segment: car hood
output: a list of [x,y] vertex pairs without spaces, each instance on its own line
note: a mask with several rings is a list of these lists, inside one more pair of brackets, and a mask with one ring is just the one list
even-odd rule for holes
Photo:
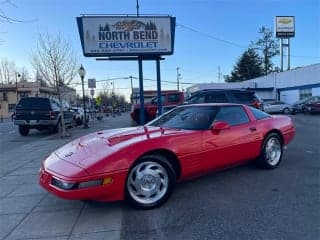
[[[157,127],[144,126],[142,127],[136,127],[117,129],[108,130],[96,132],[79,138],[67,144],[55,151],[55,154],[61,159],[79,167],[86,169],[90,173],[90,168],[98,162],[103,161],[107,162],[112,161],[114,165],[119,159],[114,159],[114,155],[121,150],[127,150],[128,147],[143,141],[154,139],[164,136],[182,134],[191,130],[165,129]],[[119,163],[119,167],[113,169],[120,170],[125,167]]]

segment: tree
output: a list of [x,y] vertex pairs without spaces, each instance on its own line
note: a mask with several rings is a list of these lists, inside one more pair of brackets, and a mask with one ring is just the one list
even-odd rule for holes
[[272,31],[264,26],[259,29],[259,34],[262,34],[261,35],[255,42],[251,42],[251,47],[261,52],[263,57],[264,74],[266,75],[271,72],[273,71],[273,64],[271,59],[275,56],[279,54],[279,45],[276,40]]
[[75,76],[77,72],[77,61],[75,55],[72,50],[70,44],[63,39],[60,34],[56,36],[52,36],[47,33],[44,35],[40,34],[37,46],[32,52],[32,58],[31,62],[37,73],[40,74],[43,80],[49,83],[49,85],[55,87],[57,92],[58,98],[60,103],[60,107],[62,115],[61,122],[62,129],[61,136],[65,137],[66,135],[64,123],[63,104],[62,100],[61,87],[68,86]]
[[0,77],[1,83],[5,84],[9,84],[13,80],[15,81],[16,70],[16,66],[14,62],[13,61],[9,61],[7,58],[3,58],[2,60],[1,58],[0,69]]
[[261,59],[254,49],[250,48],[249,49],[245,51],[239,59],[231,72],[231,76],[227,75],[226,77],[225,75],[225,81],[228,82],[238,82],[255,78],[263,75],[262,63]]

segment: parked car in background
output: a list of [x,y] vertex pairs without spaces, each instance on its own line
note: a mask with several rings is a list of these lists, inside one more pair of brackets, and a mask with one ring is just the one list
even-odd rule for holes
[[[41,97],[26,97],[21,99],[16,106],[15,111],[14,124],[19,126],[19,131],[21,135],[28,135],[30,129],[35,129],[39,130],[50,129],[57,133],[61,127],[61,115],[60,106],[58,101],[49,98]],[[64,108],[64,120],[65,126],[73,126],[74,120],[74,112],[67,108],[67,104]]]
[[185,104],[211,103],[234,103],[243,104],[254,107],[258,109],[262,110],[263,108],[262,100],[257,97],[255,93],[253,91],[233,89],[206,89],[208,90],[203,90],[196,92],[190,97],[186,100]]
[[320,96],[315,96],[310,99],[310,100],[306,102],[305,109],[305,113],[313,114],[314,113],[320,113]]
[[[174,107],[183,103],[184,101],[184,96],[183,92],[175,91],[171,91],[173,92],[162,92],[161,97],[162,108],[163,107]],[[145,122],[148,122],[154,119],[157,115],[158,110],[157,101],[157,97],[155,97],[149,102],[145,103],[144,108],[144,114]],[[140,112],[141,106],[140,104],[136,104],[132,106],[132,110],[130,114],[133,121],[134,121],[138,124],[140,124]]]
[[268,100],[263,102],[263,108],[265,112],[270,113],[278,113],[289,114],[290,112],[291,105],[289,104],[287,104],[281,101],[273,100]]
[[84,109],[81,107],[72,107],[72,109],[75,113],[74,116],[75,122],[76,120],[77,125],[79,125],[83,124],[84,114]]
[[[317,112],[318,106],[317,102],[319,102],[320,101],[320,97],[318,96],[311,96],[309,97],[298,101],[293,104],[292,105],[290,109],[291,114],[302,113],[310,113]],[[310,108],[307,108],[308,107]]]

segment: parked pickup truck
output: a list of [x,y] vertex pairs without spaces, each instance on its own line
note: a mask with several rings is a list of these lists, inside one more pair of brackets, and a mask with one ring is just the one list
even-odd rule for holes
[[[184,96],[183,92],[175,91],[176,92],[171,91],[169,92],[162,92],[161,97],[162,103],[162,107],[165,111],[183,103],[184,101]],[[153,120],[157,115],[157,110],[158,112],[157,105],[157,97],[154,97],[149,103],[145,103],[144,108],[145,106],[145,122],[147,122]],[[132,106],[131,117],[133,121],[134,121],[138,124],[140,124],[140,111],[141,107],[140,103]]]
[[[21,135],[28,135],[30,129],[35,129],[39,130],[50,129],[55,132],[57,132],[61,126],[61,116],[60,105],[56,100],[48,98],[42,97],[28,97],[20,99],[16,106],[14,116],[14,124],[19,126],[19,131]],[[74,111],[67,109],[64,112],[64,121],[66,126],[72,126],[74,123]]]

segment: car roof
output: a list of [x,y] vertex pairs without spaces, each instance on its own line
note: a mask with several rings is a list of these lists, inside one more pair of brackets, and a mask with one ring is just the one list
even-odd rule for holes
[[241,92],[250,93],[254,94],[254,91],[252,91],[245,89],[202,89],[204,90],[200,90],[193,93],[192,95],[200,93],[209,92],[222,92],[220,91],[227,92]]
[[178,107],[189,106],[187,107],[191,106],[189,107],[194,106],[245,106],[243,107],[247,106],[243,104],[231,103],[201,103],[197,104],[191,104],[181,105]]

